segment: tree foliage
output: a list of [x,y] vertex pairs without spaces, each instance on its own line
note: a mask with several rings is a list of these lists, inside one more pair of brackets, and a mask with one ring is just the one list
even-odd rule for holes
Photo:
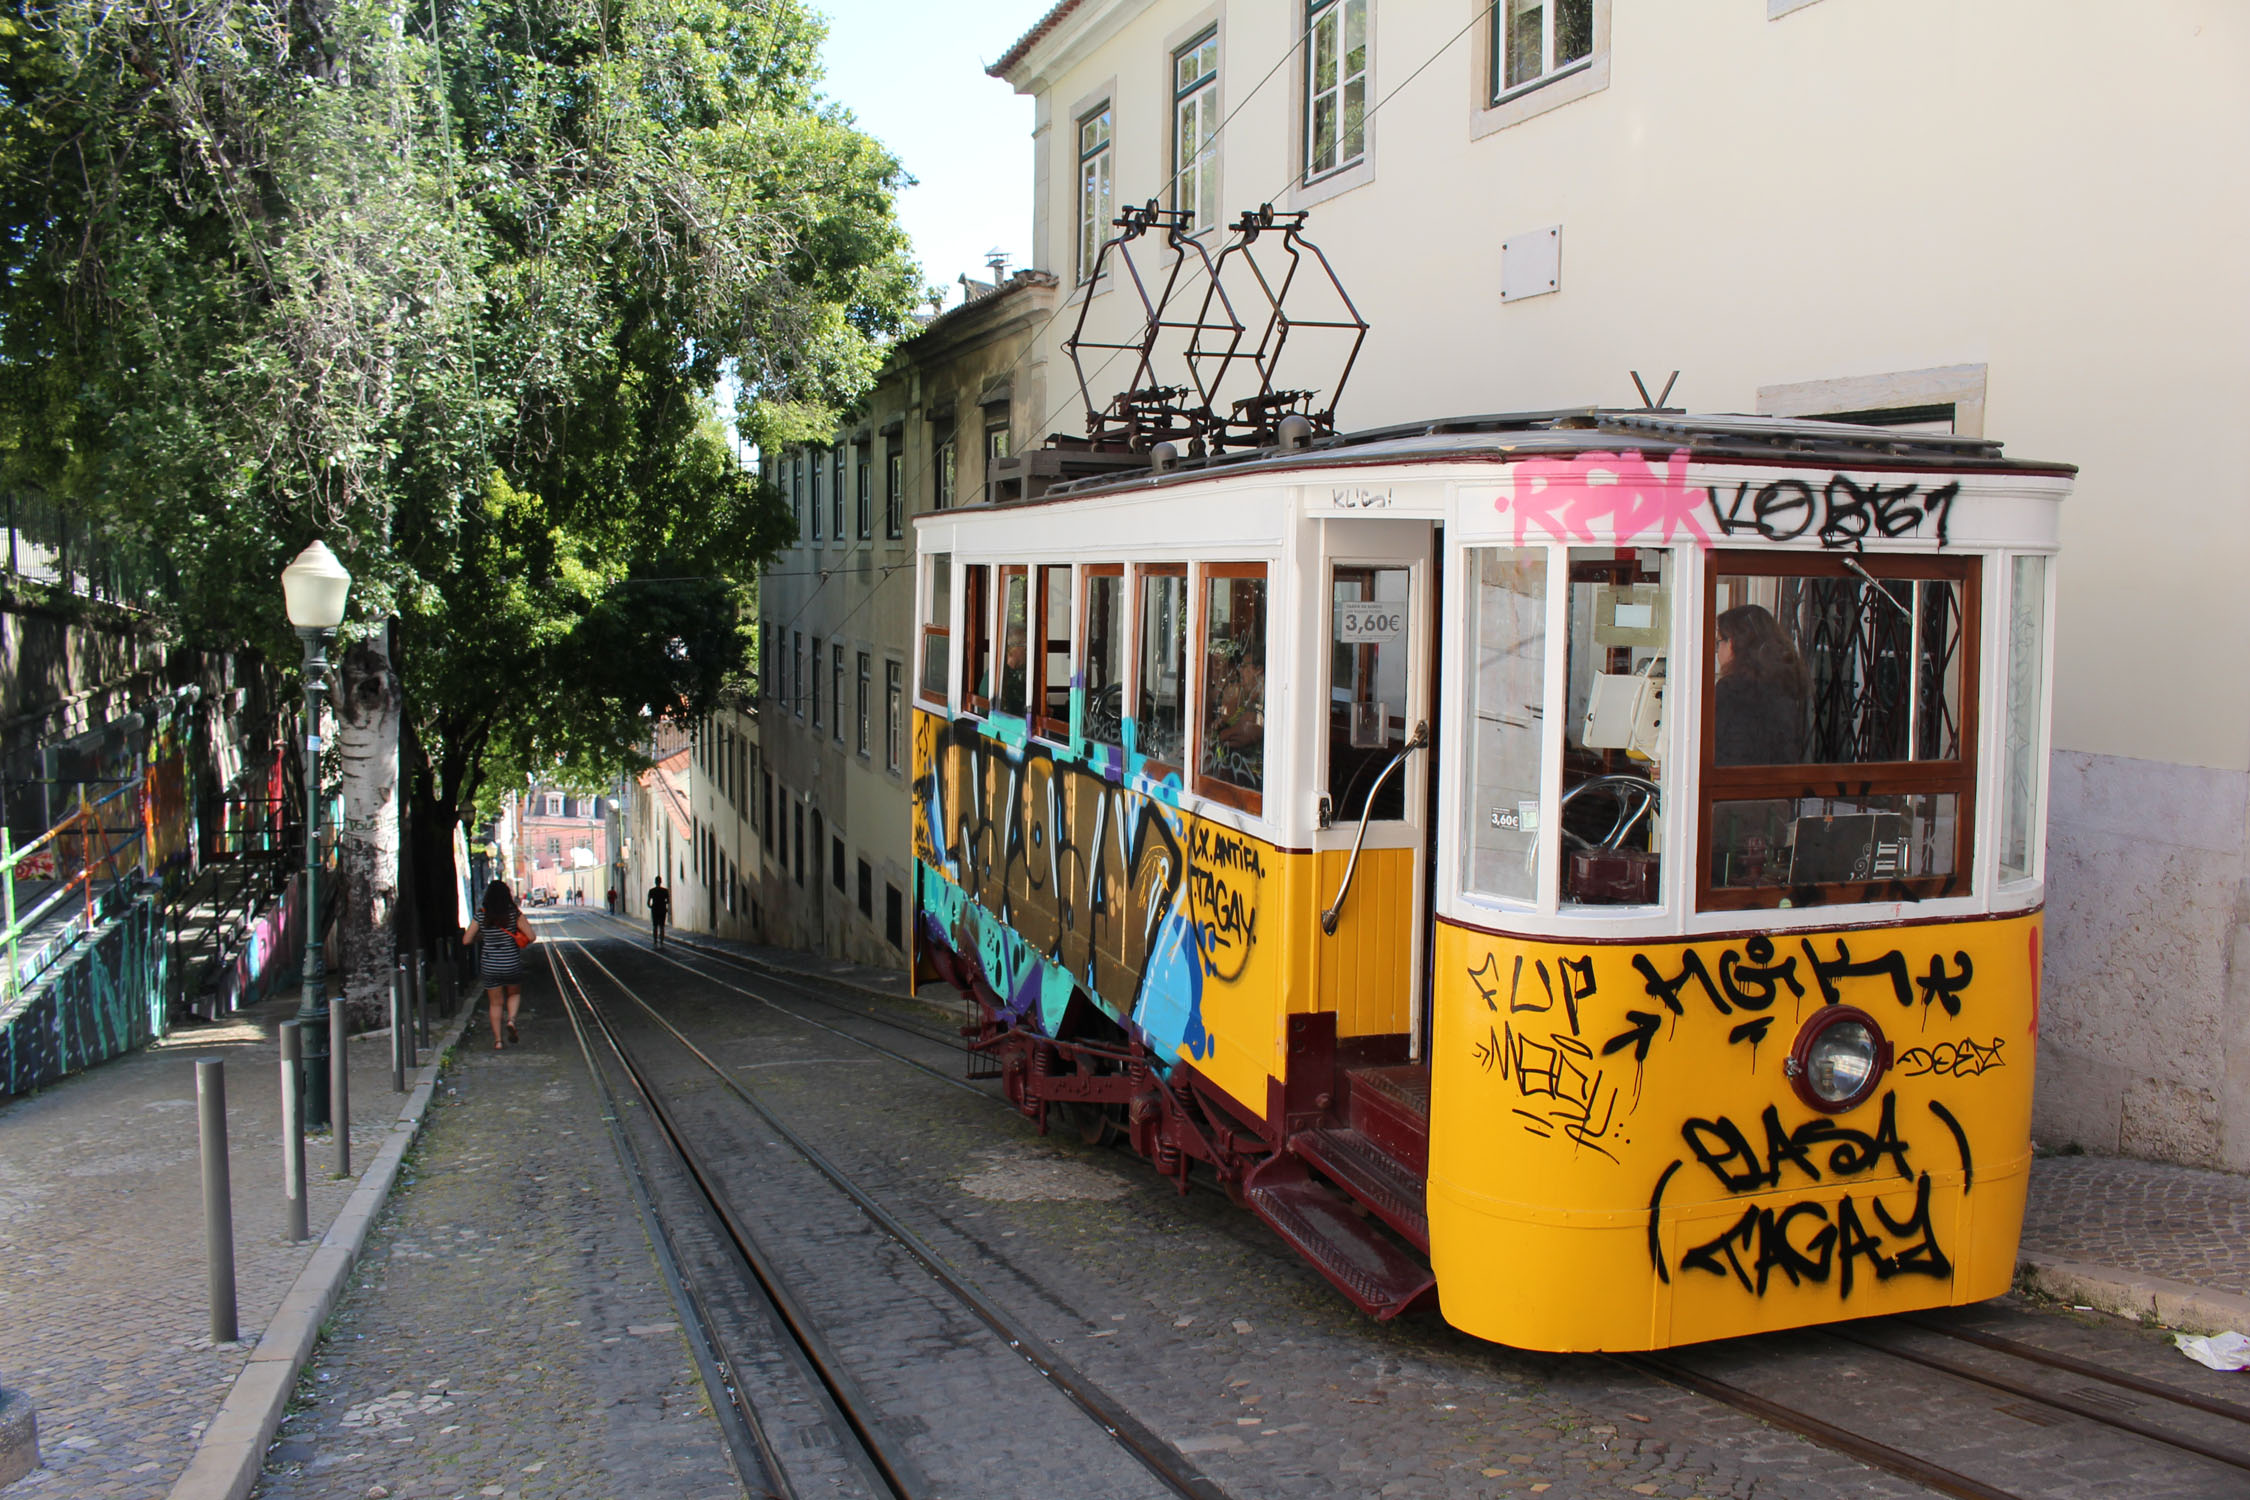
[[422,0],[47,0],[0,19],[0,477],[70,497],[117,544],[162,557],[172,582],[165,604],[201,640],[282,648],[277,572],[310,536],[324,535],[354,570],[354,629],[397,619],[406,697],[438,805],[465,813],[486,768],[601,775],[628,759],[655,717],[698,712],[752,668],[750,580],[787,535],[785,507],[737,464],[707,395],[727,369],[743,378],[747,431],[772,436],[824,428],[863,386],[921,290],[892,211],[900,166],[817,93],[821,25],[798,0]]

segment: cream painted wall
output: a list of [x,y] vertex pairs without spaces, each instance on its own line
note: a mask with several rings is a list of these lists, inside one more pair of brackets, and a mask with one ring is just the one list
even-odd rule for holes
[[[2243,631],[2233,564],[2250,543],[2250,487],[2225,430],[2250,394],[2250,12],[2230,0],[2159,0],[2124,11],[2083,0],[1824,0],[1768,21],[1766,0],[1616,0],[1608,9],[1608,87],[1478,136],[1485,36],[1474,4],[1374,0],[1372,173],[1313,207],[1309,234],[1328,251],[1373,329],[1339,415],[1346,427],[1465,412],[1635,400],[1626,371],[1684,371],[1672,401],[1696,410],[1754,410],[1759,386],[1969,363],[1989,367],[1984,431],[2017,455],[2077,462],[2082,480],[2067,510],[2055,712],[2058,748],[2220,770],[2250,771],[2250,674],[2232,666]],[[1036,213],[1046,265],[1069,275],[1075,223],[1075,111],[1106,96],[1115,108],[1117,202],[1137,202],[1161,190],[1169,141],[1168,51],[1208,15],[1223,27],[1221,169],[1226,210],[1292,199],[1300,66],[1280,61],[1302,22],[1296,0],[1089,2],[1021,63],[1012,82],[1039,96],[1045,146]],[[1554,223],[1563,226],[1561,291],[1503,306],[1498,297],[1500,240]],[[1056,378],[1046,428],[1081,431],[1073,386]],[[1129,296],[1106,290],[1095,310],[1112,335],[1138,316]],[[1073,311],[1044,335],[1057,374]]]

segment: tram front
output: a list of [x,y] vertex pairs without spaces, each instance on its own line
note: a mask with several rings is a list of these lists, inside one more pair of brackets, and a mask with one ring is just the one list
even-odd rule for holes
[[2037,1010],[2054,553],[2068,468],[2003,461],[1995,443],[1908,439],[1827,424],[1676,423],[1656,416],[1519,444],[1493,478],[1458,482],[1447,520],[1436,910],[1428,1216],[1443,1314],[1465,1331],[1512,1345],[1562,1350],[1646,1348],[1996,1296],[2010,1285],[2025,1196]]

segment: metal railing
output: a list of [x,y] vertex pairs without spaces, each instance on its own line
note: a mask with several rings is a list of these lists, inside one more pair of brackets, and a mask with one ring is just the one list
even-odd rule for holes
[[[145,777],[136,777],[95,798],[80,784],[76,809],[20,849],[13,847],[11,832],[0,823],[0,946],[5,951],[5,968],[0,970],[0,1003],[7,1002],[54,967],[109,915],[117,890],[145,871],[153,811]],[[30,974],[25,974],[22,941],[60,911],[68,914],[32,951]]]
[[0,520],[5,522],[4,550],[0,550],[0,565],[8,576],[56,587],[73,594],[144,609],[162,592],[165,570],[158,557],[89,526],[73,508],[36,492],[12,491],[0,497]]

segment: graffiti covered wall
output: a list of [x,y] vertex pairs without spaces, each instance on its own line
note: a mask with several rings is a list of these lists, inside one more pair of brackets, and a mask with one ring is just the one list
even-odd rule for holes
[[1238,1100],[1263,1110],[1267,1078],[1279,1074],[1284,982],[1301,960],[1282,914],[1298,905],[1305,860],[1181,808],[1178,775],[1152,776],[1139,756],[1102,746],[1081,757],[1030,737],[1022,720],[952,721],[919,711],[915,716],[915,849],[923,936],[973,961],[1013,1022],[1048,1035],[1064,1027],[1074,999],[1133,1029],[1167,1063],[1184,1057]]
[[98,928],[74,955],[17,998],[0,1018],[0,1095],[19,1094],[134,1049],[163,1033],[169,948],[156,902],[144,896]]
[[[2010,1284],[2026,1180],[2040,919],[2024,918],[1644,946],[1529,943],[1440,925],[1430,1201],[1433,1248],[1449,1320],[1483,1336],[1548,1348],[1524,1322],[1544,1316],[1507,1287],[1566,1284],[1600,1300],[1568,1309],[1582,1326],[1608,1325],[1601,1347],[1628,1348],[1815,1321],[1917,1302],[1995,1296]],[[1783,1068],[1803,1022],[1830,1003],[1854,1006],[1874,1017],[1895,1054],[1870,1099],[1837,1116],[1813,1110],[1794,1093]],[[1479,1274],[1447,1280],[1448,1254],[1464,1262],[1473,1249]]]

